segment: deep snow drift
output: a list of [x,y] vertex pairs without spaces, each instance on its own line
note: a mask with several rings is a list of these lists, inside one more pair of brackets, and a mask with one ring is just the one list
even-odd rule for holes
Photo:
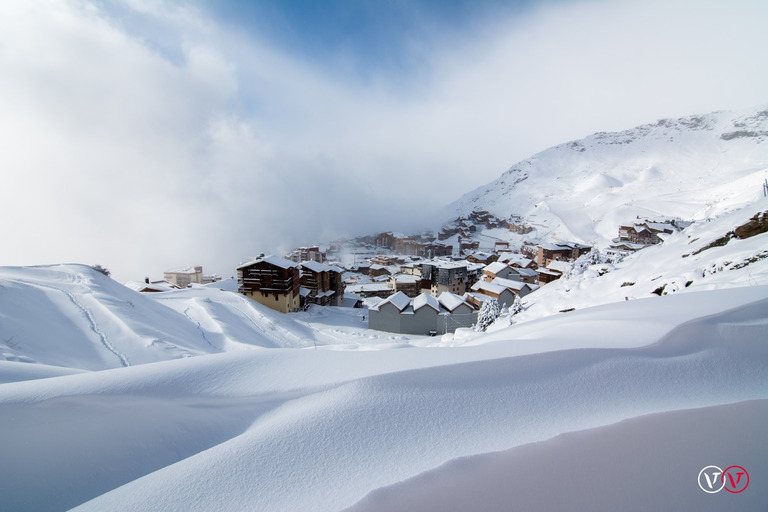
[[[768,398],[768,288],[764,286],[690,293],[623,302],[562,315],[557,322],[533,322],[496,331],[493,342],[458,348],[412,348],[374,351],[294,349],[249,350],[0,385],[0,438],[5,456],[0,462],[0,491],[9,510],[59,510],[80,505],[79,510],[339,510],[351,506],[371,491],[405,480],[457,458],[513,448],[575,431],[600,427],[643,415]],[[700,457],[683,448],[667,456],[691,462],[690,482],[694,485]],[[764,430],[745,433],[756,444],[765,444]],[[748,491],[764,500],[765,486],[755,485]],[[726,452],[733,439],[725,435],[716,441]],[[585,488],[574,500],[593,494],[595,488]],[[611,473],[594,486],[610,485]],[[649,504],[662,507],[649,492]],[[646,318],[653,318],[652,328],[646,328]]]

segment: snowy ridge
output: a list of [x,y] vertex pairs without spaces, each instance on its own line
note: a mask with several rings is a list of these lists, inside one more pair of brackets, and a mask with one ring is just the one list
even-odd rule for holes
[[49,266],[14,268],[0,268],[0,360],[30,362],[88,370],[98,370],[246,348],[312,345],[311,336],[303,337],[308,329],[237,294],[210,287],[153,294],[139,294],[84,265],[53,265]]
[[680,218],[686,220],[703,220],[749,204],[762,195],[761,185],[768,176],[768,105],[747,111],[721,112],[672,120],[667,119],[621,132],[596,134],[551,148],[513,166],[498,179],[467,194],[447,207],[444,217],[466,216],[474,210],[486,210],[502,219],[515,215],[535,230],[521,239],[561,239],[606,245],[617,234],[618,225],[640,218]]

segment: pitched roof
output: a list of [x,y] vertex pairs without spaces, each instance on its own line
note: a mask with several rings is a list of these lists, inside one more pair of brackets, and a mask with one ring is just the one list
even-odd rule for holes
[[487,292],[499,295],[504,292],[507,288],[501,285],[481,280],[474,284],[471,288],[474,291]]
[[269,255],[263,257],[257,258],[253,260],[242,264],[236,268],[239,269],[250,266],[257,263],[261,262],[265,262],[272,265],[285,269],[295,268],[299,266],[299,264],[281,257],[273,255]]
[[428,306],[438,312],[440,311],[440,306],[438,300],[432,295],[425,292],[413,299],[413,307],[414,311],[419,311],[423,306]]
[[401,312],[407,308],[410,304],[411,299],[406,295],[402,292],[397,292],[390,296],[383,302],[378,306],[380,307],[384,305],[384,303],[388,302],[394,305]]
[[493,274],[497,274],[507,268],[509,266],[505,263],[497,261],[490,264],[484,267],[484,271]]
[[571,268],[571,264],[568,262],[553,260],[547,267],[548,269],[563,273],[567,272]]
[[499,285],[507,289],[515,291],[519,291],[526,287],[527,283],[522,282],[509,279],[500,278],[496,277],[492,282],[492,284]]
[[452,312],[461,305],[464,304],[468,305],[465,300],[461,297],[457,295],[450,292],[444,291],[438,298],[438,302],[446,309],[451,312]]
[[300,266],[314,272],[328,272],[334,270],[334,268],[330,266],[317,262],[313,260],[308,260],[301,263]]

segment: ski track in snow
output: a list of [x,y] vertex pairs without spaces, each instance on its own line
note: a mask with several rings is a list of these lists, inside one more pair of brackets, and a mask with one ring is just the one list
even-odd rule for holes
[[[193,306],[188,306],[184,311],[184,315],[194,324],[195,324],[201,335],[204,341],[215,350],[220,352],[221,348],[220,347],[216,347],[208,338],[205,331],[202,327],[201,322],[194,320],[189,313]],[[193,298],[193,303],[195,302]]]
[[[63,293],[88,321],[89,327],[99,338],[102,345],[110,352],[117,357],[123,367],[131,366],[128,358],[112,345],[107,335],[99,326],[90,310],[81,302],[77,298],[73,293],[65,289],[42,283],[29,281],[21,279],[17,279],[17,281],[35,287],[49,289]],[[76,285],[82,285],[82,276],[75,274],[69,274],[72,279],[72,283]]]

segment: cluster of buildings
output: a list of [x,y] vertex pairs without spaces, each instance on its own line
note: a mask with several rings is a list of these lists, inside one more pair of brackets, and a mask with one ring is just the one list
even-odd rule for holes
[[675,232],[684,229],[692,223],[676,220],[657,222],[644,220],[626,225],[621,225],[618,230],[618,237],[613,240],[610,246],[611,252],[624,254],[634,252],[648,246],[658,244],[663,241],[663,235],[670,235]]
[[[458,234],[459,251],[438,241],[430,233],[411,237],[399,233],[385,232],[366,239],[365,246],[371,250],[368,256],[343,264],[339,262],[340,248],[332,245],[328,254],[318,246],[300,247],[283,256],[262,255],[237,267],[238,292],[263,305],[284,313],[300,311],[310,305],[368,307],[369,328],[393,332],[415,334],[440,334],[476,324],[478,311],[487,300],[496,300],[501,308],[511,306],[517,297],[523,297],[545,284],[566,275],[573,261],[592,250],[591,246],[573,242],[553,242],[522,246],[520,253],[511,253],[508,241],[497,241],[491,249],[480,251],[475,240],[462,241],[461,235],[471,235],[477,225],[508,227],[524,232],[527,228],[522,222],[518,224],[502,221],[485,212],[474,212],[471,217],[458,219],[440,233],[439,239]],[[643,221],[621,227],[611,249],[631,251],[663,241],[660,235],[682,229],[673,222]],[[221,280],[220,276],[206,276],[199,265],[164,272],[164,281],[144,283],[135,287],[141,291],[162,291]]]
[[131,282],[125,284],[136,291],[146,293],[170,291],[189,287],[194,284],[202,285],[219,281],[223,278],[219,275],[204,274],[202,266],[192,266],[174,269],[165,272],[162,280],[151,281],[147,276],[143,283]]

